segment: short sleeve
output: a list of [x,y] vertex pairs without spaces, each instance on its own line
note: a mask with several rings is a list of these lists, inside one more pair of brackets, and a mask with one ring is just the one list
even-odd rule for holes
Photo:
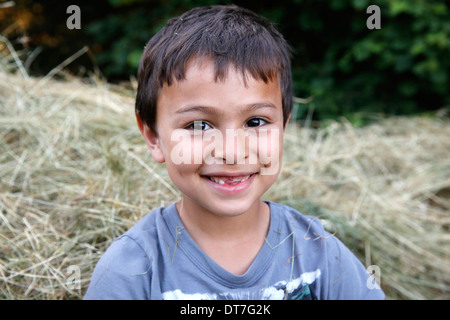
[[356,257],[340,240],[333,236],[326,240],[327,254],[326,252],[327,262],[327,278],[321,289],[323,298],[329,300],[381,300],[385,298],[383,291],[376,285],[374,285],[373,279],[361,262]]
[[84,298],[86,300],[101,300],[105,299],[112,300],[141,300],[146,299],[150,296],[151,260],[142,248],[130,237],[124,235],[114,241],[101,258],[95,268],[91,280],[91,282]]

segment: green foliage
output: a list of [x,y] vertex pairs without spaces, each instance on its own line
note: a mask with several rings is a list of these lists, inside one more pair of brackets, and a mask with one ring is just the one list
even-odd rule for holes
[[109,4],[117,10],[103,18],[90,24],[87,28],[87,33],[94,38],[95,42],[102,45],[102,51],[96,55],[98,62],[102,68],[102,71],[108,78],[125,77],[136,73],[144,46],[153,35],[172,17],[178,15],[187,10],[198,5],[204,5],[215,4],[217,1],[195,1],[181,0],[171,1],[169,5],[166,1],[160,0],[108,0]]
[[111,77],[135,73],[145,44],[149,38],[151,28],[148,21],[155,21],[158,16],[159,10],[154,10],[149,14],[143,11],[136,10],[122,15],[109,15],[104,19],[91,24],[87,27],[87,32],[95,37],[96,42],[102,44],[103,50],[97,54],[97,59],[102,68],[102,70],[106,76]]
[[[450,104],[449,90],[450,58],[450,14],[449,1],[435,0],[379,0],[375,1],[361,0],[281,0],[276,2],[264,0],[256,1],[233,1],[257,12],[276,22],[294,49],[293,72],[295,95],[303,97],[314,96],[314,119],[334,118],[356,112],[399,114],[407,114],[441,108]],[[89,25],[87,31],[103,49],[96,57],[105,75],[109,77],[123,77],[136,72],[142,50],[148,40],[168,19],[196,6],[223,3],[227,1],[202,0],[176,0],[169,3],[160,0],[109,0],[110,5],[118,10]],[[366,21],[370,14],[365,11],[370,4],[378,5],[381,10],[381,29],[368,30]],[[297,117],[306,117],[301,111]]]
[[[294,45],[302,60],[294,65],[295,71],[294,80],[298,94],[314,96],[319,119],[351,114],[357,111],[396,114],[405,114],[443,107],[450,103],[448,92],[450,65],[449,53],[450,45],[450,16],[448,6],[441,1],[382,0],[371,2],[363,0],[322,2],[322,1],[298,1],[302,8],[297,19],[299,32]],[[381,10],[381,30],[368,30],[365,24],[367,17],[366,8],[371,4],[377,4]],[[288,30],[294,30],[296,26],[289,26]],[[300,45],[303,36],[305,43]]]

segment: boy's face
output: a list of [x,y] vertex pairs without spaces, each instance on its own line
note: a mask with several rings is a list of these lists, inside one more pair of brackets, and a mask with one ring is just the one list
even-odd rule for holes
[[208,60],[195,60],[187,65],[185,80],[175,82],[170,86],[165,85],[160,91],[157,103],[156,135],[138,120],[139,126],[155,160],[159,162],[165,162],[170,178],[183,195],[183,205],[185,209],[207,212],[222,216],[237,216],[257,207],[262,194],[275,182],[280,170],[282,157],[283,125],[282,99],[280,86],[277,80],[265,83],[248,76],[245,83],[242,74],[230,67],[225,81],[215,81],[214,64]]

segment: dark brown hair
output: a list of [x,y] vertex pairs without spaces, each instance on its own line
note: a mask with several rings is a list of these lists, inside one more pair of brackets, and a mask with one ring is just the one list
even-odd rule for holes
[[216,81],[226,79],[227,73],[230,66],[241,72],[245,79],[246,75],[250,75],[257,80],[267,81],[279,79],[282,93],[283,118],[285,123],[292,110],[292,85],[290,61],[290,47],[280,33],[270,21],[246,9],[232,5],[227,6],[214,6],[194,8],[178,17],[170,19],[165,27],[150,39],[144,50],[138,70],[138,85],[135,109],[144,123],[156,134],[156,105],[159,91],[165,83],[170,86],[174,80],[179,81],[185,79],[186,66],[190,59],[196,57],[203,57],[211,59],[215,64],[215,75]]

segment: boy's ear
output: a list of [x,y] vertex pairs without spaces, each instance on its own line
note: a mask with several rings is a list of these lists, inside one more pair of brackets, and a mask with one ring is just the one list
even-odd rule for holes
[[142,120],[139,114],[140,113],[136,113],[136,118],[139,129],[144,138],[144,139],[150,150],[155,161],[161,163],[165,162],[164,154],[163,154],[160,142],[159,136],[151,130],[150,129]]

